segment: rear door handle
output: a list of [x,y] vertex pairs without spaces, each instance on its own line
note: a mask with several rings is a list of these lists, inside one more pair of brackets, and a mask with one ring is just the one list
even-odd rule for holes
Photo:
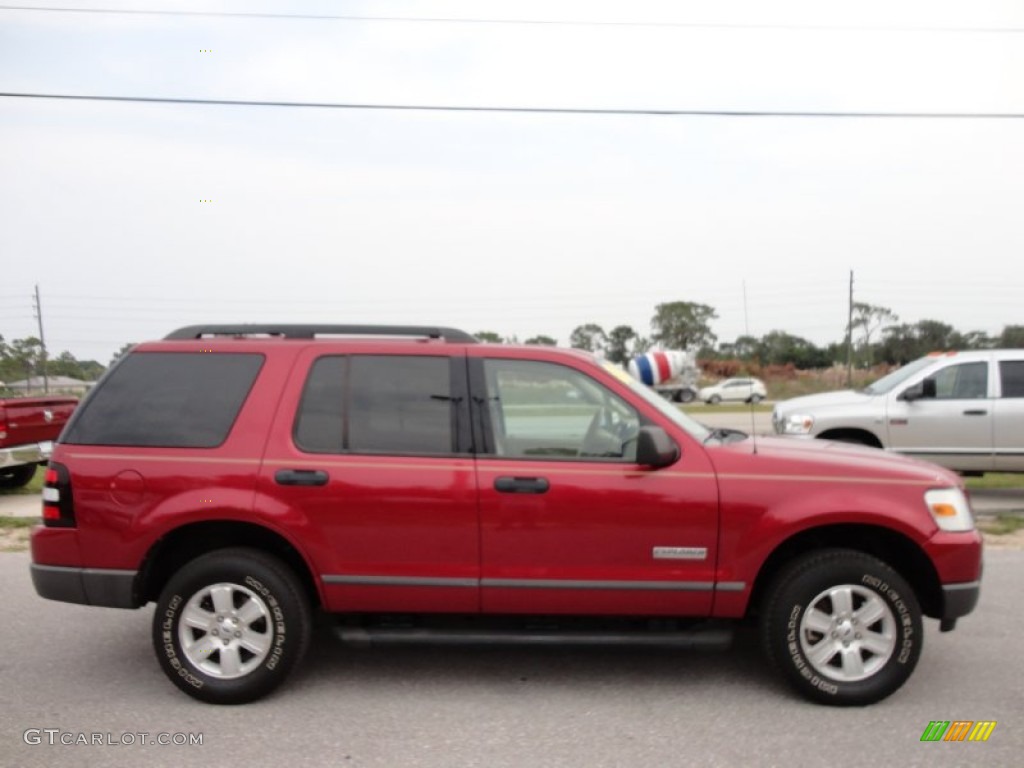
[[550,486],[549,482],[546,478],[540,477],[506,477],[497,477],[494,482],[494,487],[497,492],[508,493],[542,494],[547,492]]
[[293,469],[281,469],[276,472],[274,477],[277,484],[289,486],[322,486],[328,484],[329,476],[325,471],[319,470]]
[[977,410],[966,410],[962,413],[967,416],[980,416],[987,415],[987,410],[979,409]]

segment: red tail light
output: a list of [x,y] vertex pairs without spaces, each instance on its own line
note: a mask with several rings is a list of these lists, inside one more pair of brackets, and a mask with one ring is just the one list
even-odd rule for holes
[[61,464],[51,462],[46,471],[43,492],[43,508],[42,517],[44,525],[48,527],[71,527],[75,526],[73,498],[69,471]]

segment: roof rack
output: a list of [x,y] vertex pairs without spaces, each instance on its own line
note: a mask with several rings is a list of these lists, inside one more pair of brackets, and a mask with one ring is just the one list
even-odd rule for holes
[[452,343],[478,343],[477,338],[463,331],[451,328],[427,326],[353,325],[258,324],[218,325],[197,325],[180,328],[167,335],[165,340],[178,340],[199,339],[216,336],[249,336],[258,335],[300,339],[311,339],[321,336],[380,336],[423,337],[431,339],[440,339]]

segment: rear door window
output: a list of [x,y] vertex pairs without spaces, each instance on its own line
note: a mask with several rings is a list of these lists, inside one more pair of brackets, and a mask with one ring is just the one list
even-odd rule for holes
[[1024,361],[1000,361],[1001,391],[1003,398],[1024,398]]
[[61,441],[69,444],[189,448],[215,448],[225,441],[263,363],[264,357],[258,354],[137,352],[120,362],[79,408]]
[[322,357],[314,363],[306,383],[294,430],[294,439],[300,449],[314,453],[368,453],[444,455],[456,453],[456,435],[464,398],[453,395],[452,363],[449,357],[352,355]]

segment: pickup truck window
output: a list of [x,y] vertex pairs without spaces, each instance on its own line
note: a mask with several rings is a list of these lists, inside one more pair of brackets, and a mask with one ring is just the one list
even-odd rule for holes
[[264,361],[262,354],[236,354],[147,352],[132,354],[113,369],[102,387],[98,388],[79,408],[61,442],[70,444],[190,448],[215,448],[224,442],[241,408]]
[[915,374],[935,363],[935,359],[930,357],[924,357],[907,364],[876,381],[863,390],[864,394],[875,395],[885,394],[906,381]]
[[975,399],[986,398],[988,394],[988,362],[975,362],[950,366],[940,371],[934,375],[936,386],[936,399]]
[[1001,393],[1003,398],[1024,398],[1024,361],[1000,361]]

